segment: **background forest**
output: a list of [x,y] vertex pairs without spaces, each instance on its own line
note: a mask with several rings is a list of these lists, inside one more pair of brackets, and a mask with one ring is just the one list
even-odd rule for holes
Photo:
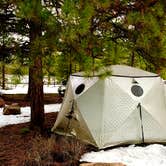
[[31,98],[31,126],[38,126],[43,127],[44,117],[43,90],[43,76],[48,76],[48,81],[53,75],[59,81],[66,79],[72,73],[80,71],[84,71],[88,74],[98,70],[102,67],[114,64],[124,64],[144,69],[148,71],[159,73],[166,80],[166,1],[162,0],[98,0],[7,0],[0,0],[0,53],[1,87],[5,90],[5,74],[13,74],[18,76],[14,81],[19,81],[19,76],[27,74],[29,75],[29,88],[27,97]]

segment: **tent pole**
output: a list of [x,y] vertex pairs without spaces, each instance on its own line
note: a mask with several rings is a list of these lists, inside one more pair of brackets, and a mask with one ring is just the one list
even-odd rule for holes
[[140,102],[137,107],[138,109],[139,107],[140,117],[141,125],[142,139],[142,143],[146,142],[144,140],[144,133],[143,122],[142,115],[142,111],[141,107],[142,109],[141,104]]

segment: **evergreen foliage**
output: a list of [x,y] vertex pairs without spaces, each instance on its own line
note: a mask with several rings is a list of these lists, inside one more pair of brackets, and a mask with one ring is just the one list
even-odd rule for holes
[[[131,0],[82,0],[22,0],[12,0],[8,1],[0,0],[0,7],[0,60],[3,61],[14,55],[18,58],[21,64],[28,64],[30,69],[29,86],[33,90],[28,94],[34,96],[32,103],[33,112],[40,109],[44,112],[43,102],[43,91],[42,87],[43,83],[43,72],[49,77],[54,75],[58,80],[67,79],[71,73],[84,70],[87,75],[92,74],[103,66],[107,66],[113,64],[125,64],[138,67],[155,72],[160,72],[165,77],[166,59],[166,2],[162,0],[135,1]],[[43,115],[35,114],[36,121],[39,117],[40,124],[35,125],[42,125],[41,119]],[[16,41],[12,35],[13,33],[22,36]],[[25,41],[26,36],[29,40]],[[111,74],[106,72],[106,75]]]

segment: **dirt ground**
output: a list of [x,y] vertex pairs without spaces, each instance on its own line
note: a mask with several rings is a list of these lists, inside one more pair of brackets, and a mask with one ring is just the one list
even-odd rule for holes
[[[23,129],[27,128],[29,127],[29,123],[22,123],[24,124],[11,125],[4,127],[0,128],[0,165],[3,166],[21,166],[21,164],[25,158],[26,154],[27,151],[31,148],[33,139],[34,138],[36,133],[34,131],[30,131],[26,133],[27,134],[22,133]],[[45,119],[46,123],[45,124],[46,128],[51,128],[53,125],[56,119],[57,114],[55,113],[48,113],[47,115],[46,113]],[[45,136],[47,137],[47,132]]]
[[[0,166],[19,166],[23,165],[21,164],[25,158],[26,152],[30,149],[32,145],[32,141],[35,136],[36,136],[36,132],[34,131],[28,130],[28,132],[25,130],[29,128],[29,123],[21,123],[23,124],[10,125],[0,128]],[[49,129],[49,131],[55,122],[57,115],[57,113],[48,113],[46,114],[45,115],[45,127],[46,129],[44,133],[43,137],[49,137],[48,129]],[[16,100],[18,101],[13,100],[12,101],[11,98],[8,101],[6,98],[5,103],[8,104],[15,103],[19,103],[20,106],[27,106],[29,105],[29,101],[23,100]],[[52,98],[52,103],[56,103],[54,99],[56,98]]]

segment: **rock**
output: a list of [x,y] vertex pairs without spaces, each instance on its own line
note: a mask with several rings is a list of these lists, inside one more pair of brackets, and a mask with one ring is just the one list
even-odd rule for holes
[[21,110],[19,105],[17,105],[13,104],[15,105],[10,105],[6,106],[3,110],[3,114],[6,115],[14,115],[21,114]]
[[80,166],[127,166],[121,163],[82,163],[84,164],[80,164]]
[[5,107],[5,102],[1,97],[0,100],[0,108]]
[[17,103],[12,103],[11,106],[19,106],[19,104]]

